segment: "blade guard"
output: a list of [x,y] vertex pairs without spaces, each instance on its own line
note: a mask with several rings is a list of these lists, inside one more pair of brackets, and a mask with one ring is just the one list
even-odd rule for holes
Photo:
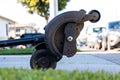
[[[73,49],[73,51],[69,49],[70,50],[68,53],[64,53],[66,52],[65,49],[65,43],[66,45],[65,38],[66,37],[65,34],[66,36],[65,32],[69,32],[69,27],[67,31],[65,31],[67,24],[72,23],[72,25],[75,25],[75,27],[73,27],[75,33],[73,34],[76,34],[72,37],[74,37],[74,47],[76,47],[75,45],[76,43],[76,39],[80,32],[83,28],[84,26],[84,22],[88,20],[93,20],[91,19],[96,17],[92,17],[96,15],[92,15],[90,14],[86,15],[86,11],[85,10],[81,10],[79,11],[72,11],[66,12],[57,16],[52,20],[45,26],[45,41],[47,46],[53,54],[54,54],[58,57],[62,57],[62,55],[65,55],[69,57],[73,56],[76,52],[77,51],[76,48]],[[69,54],[69,52],[72,52],[72,53]],[[98,21],[97,19],[96,23]],[[69,45],[68,42],[67,44]],[[96,18],[98,18],[97,16]],[[94,20],[96,20],[95,18]],[[67,48],[67,45],[66,46]]]

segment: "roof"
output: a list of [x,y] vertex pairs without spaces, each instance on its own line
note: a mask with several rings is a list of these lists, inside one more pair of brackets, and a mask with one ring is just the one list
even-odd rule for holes
[[10,23],[11,24],[17,23],[16,22],[8,18],[4,17],[0,15],[0,19],[2,19],[2,20]]

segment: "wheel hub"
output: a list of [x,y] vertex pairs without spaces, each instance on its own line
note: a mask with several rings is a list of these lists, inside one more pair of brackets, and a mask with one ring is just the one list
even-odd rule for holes
[[39,67],[41,67],[45,68],[49,66],[49,60],[45,57],[40,57],[42,58],[38,59],[37,63]]

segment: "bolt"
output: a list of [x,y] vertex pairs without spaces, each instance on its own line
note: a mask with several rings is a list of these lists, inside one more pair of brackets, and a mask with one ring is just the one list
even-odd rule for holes
[[73,37],[71,36],[70,36],[66,39],[70,42],[73,41]]

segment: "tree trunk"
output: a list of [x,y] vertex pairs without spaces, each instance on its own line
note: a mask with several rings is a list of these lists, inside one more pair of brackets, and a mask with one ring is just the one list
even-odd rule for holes
[[50,14],[49,13],[45,15],[46,24],[48,24],[48,19],[49,21]]

